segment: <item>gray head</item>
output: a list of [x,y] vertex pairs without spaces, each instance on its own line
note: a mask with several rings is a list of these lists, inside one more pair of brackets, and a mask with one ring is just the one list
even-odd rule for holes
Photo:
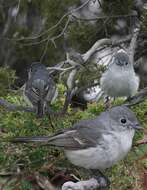
[[42,98],[46,96],[50,87],[50,86],[54,85],[53,82],[53,81],[49,75],[49,74],[45,66],[45,65],[42,64],[38,62],[33,62],[35,63],[32,63],[30,68],[29,71],[28,76],[29,74],[28,79],[29,77],[28,83],[29,83],[31,87],[33,92],[39,97]]
[[125,106],[117,106],[112,108],[108,111],[104,112],[105,116],[105,118],[108,118],[108,126],[110,126],[111,130],[119,131],[123,131],[139,129],[141,128],[139,123],[135,115],[130,109]]
[[45,65],[44,65],[39,62],[33,62],[30,67],[28,71],[28,78],[30,78],[32,73],[34,73],[39,70],[43,70],[41,69],[45,70],[46,70],[46,69]]
[[130,67],[131,65],[131,61],[130,63],[129,57],[127,53],[127,52],[124,51],[124,50],[120,50],[114,55],[113,62],[112,64],[121,68],[126,68],[126,69]]

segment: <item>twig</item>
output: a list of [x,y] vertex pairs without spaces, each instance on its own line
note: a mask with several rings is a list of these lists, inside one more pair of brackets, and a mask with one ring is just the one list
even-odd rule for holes
[[38,174],[36,174],[35,177],[37,183],[40,188],[44,190],[56,190],[56,189],[46,177],[41,176]]
[[36,42],[28,43],[23,44],[23,46],[27,46],[36,45],[46,42],[47,40],[49,44],[49,41],[54,42],[55,40],[60,38],[65,32],[67,28],[70,21],[70,18],[68,17],[67,21],[63,29],[59,35],[58,33],[58,35],[51,38],[49,37],[51,36],[48,36],[45,38],[41,40]]
[[20,4],[21,0],[19,0],[18,2],[17,9],[16,13],[17,11],[17,13],[15,17],[15,21],[18,14],[20,8]]
[[[58,27],[65,18],[71,15],[72,15],[72,13],[77,11],[81,9],[88,4],[90,0],[87,0],[87,1],[83,3],[83,4],[78,7],[73,9],[66,13],[59,19],[57,23],[50,28],[40,34],[36,36],[29,37],[25,37],[17,39],[13,38],[4,38],[2,39],[9,40],[17,42],[25,40],[34,40],[39,38],[47,34],[51,31]],[[39,43],[42,43],[48,39],[48,38],[43,40]],[[34,45],[36,44],[31,44]]]
[[130,43],[129,51],[129,55],[131,64],[134,64],[135,63],[134,60],[135,51],[136,47],[137,40],[138,34],[139,36],[140,27],[139,27],[135,29],[133,35],[133,36]]
[[46,69],[51,70],[64,71],[68,71],[75,68],[76,67],[72,66],[67,68],[55,67],[57,66],[53,67],[49,67]]
[[70,90],[72,90],[74,87],[74,83],[73,85],[75,77],[75,76],[77,72],[77,68],[75,68],[75,69],[71,71],[67,80],[67,85]]
[[13,176],[12,176],[8,177],[8,178],[4,184],[2,184],[2,187],[1,185],[0,190],[3,190],[8,183],[13,179]]
[[134,96],[130,98],[129,99],[128,101],[123,104],[127,106],[132,106],[138,104],[142,102],[146,99],[147,99],[147,87],[145,88],[140,91]]
[[78,20],[87,21],[102,20],[100,19],[104,20],[102,19],[116,18],[122,18],[131,17],[135,17],[138,15],[135,13],[131,14],[121,15],[113,15],[109,16],[111,15],[100,16],[93,18],[87,18],[77,17],[77,16],[72,14],[73,17]]
[[45,45],[43,53],[41,56],[40,61],[41,64],[46,54],[49,42],[49,39],[48,39]]
[[1,106],[5,108],[9,111],[18,111],[31,112],[35,112],[35,109],[30,107],[26,107],[13,104],[10,103],[5,100],[1,99],[0,100],[0,106]]
[[100,46],[108,45],[112,45],[112,41],[111,40],[106,38],[107,39],[102,39],[95,42],[94,44],[86,53],[82,55],[84,62],[87,62],[90,58],[96,51]]

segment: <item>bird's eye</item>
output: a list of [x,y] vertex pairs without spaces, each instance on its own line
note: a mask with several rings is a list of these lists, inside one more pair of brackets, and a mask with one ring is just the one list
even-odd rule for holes
[[122,118],[121,121],[122,124],[125,124],[127,122],[125,118]]
[[125,62],[125,65],[128,65],[128,62]]

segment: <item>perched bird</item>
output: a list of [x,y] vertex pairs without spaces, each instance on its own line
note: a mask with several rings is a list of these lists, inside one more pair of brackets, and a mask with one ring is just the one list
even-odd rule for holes
[[11,142],[45,142],[46,145],[50,145],[59,147],[63,148],[67,157],[74,165],[82,167],[87,169],[98,170],[101,172],[103,170],[110,167],[120,160],[124,158],[132,147],[132,142],[135,131],[135,129],[139,129],[141,128],[137,119],[134,113],[128,108],[124,106],[116,106],[105,112],[102,112],[99,116],[94,119],[83,120],[77,123],[70,128],[64,130],[52,136],[48,137],[17,137],[12,139]]
[[81,54],[75,51],[74,49],[70,48],[66,48],[66,52],[67,60],[71,60],[69,61],[72,62],[73,65],[82,65],[83,67],[84,61],[84,60]]
[[100,81],[100,85],[105,94],[111,97],[131,97],[136,94],[137,91],[139,86],[139,78],[135,73],[134,68],[129,59],[127,52],[121,49],[115,54],[107,70],[103,73],[101,78]]
[[42,117],[45,112],[46,107],[47,109],[47,104],[51,103],[56,95],[57,91],[56,90],[56,86],[53,80],[50,76],[49,73],[46,68],[43,64],[37,63],[36,62],[31,65],[31,66],[28,73],[28,80],[26,83],[24,91],[24,94],[31,103],[36,109],[36,110],[38,117]]

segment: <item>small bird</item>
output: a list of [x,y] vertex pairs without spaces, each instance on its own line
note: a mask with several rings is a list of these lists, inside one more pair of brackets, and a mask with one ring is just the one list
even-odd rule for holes
[[67,60],[71,60],[69,61],[72,62],[73,65],[77,65],[84,66],[84,60],[81,54],[75,51],[74,49],[70,48],[66,48],[66,52]]
[[116,53],[112,59],[112,61],[109,66],[107,70],[103,73],[101,78],[100,81],[100,85],[105,94],[111,97],[131,97],[136,94],[137,91],[139,86],[139,78],[135,73],[134,68],[129,59],[127,52],[121,49]]
[[141,127],[134,113],[128,108],[124,106],[117,106],[112,108],[108,111],[102,112],[99,116],[94,119],[83,120],[73,125],[72,127],[59,132],[52,136],[48,137],[49,136],[39,137],[17,137],[12,139],[11,142],[43,142],[47,145],[57,146],[63,148],[67,157],[72,164],[88,169],[95,170],[102,171],[110,167],[120,160],[124,158],[132,147],[132,142],[135,131],[135,129],[140,129]]
[[24,96],[27,97],[27,98],[36,109],[36,110],[38,117],[42,117],[44,114],[48,104],[52,102],[57,92],[56,91],[56,86],[53,80],[50,76],[49,73],[44,65],[37,62],[33,63],[32,64],[28,73],[28,80],[26,83],[24,90]]

